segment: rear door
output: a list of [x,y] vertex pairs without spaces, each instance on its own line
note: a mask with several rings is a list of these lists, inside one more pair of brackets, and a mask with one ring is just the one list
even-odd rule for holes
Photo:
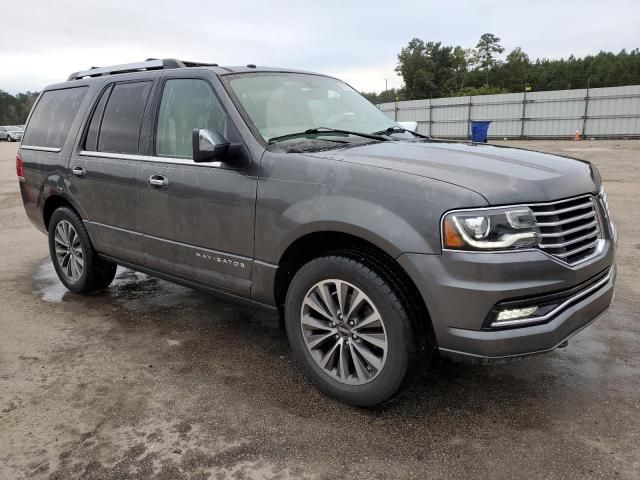
[[113,82],[105,86],[98,97],[81,141],[81,148],[72,155],[69,165],[72,173],[70,190],[84,208],[88,218],[86,222],[95,248],[100,252],[119,259],[139,264],[143,263],[144,258],[138,226],[138,176],[140,164],[140,135],[148,101],[154,84],[153,80]]
[[252,261],[254,245],[254,223],[257,180],[254,165],[248,160],[248,168],[239,170],[224,162],[194,163],[192,152],[192,131],[196,128],[210,128],[220,132],[240,149],[240,155],[249,155],[238,132],[223,107],[213,87],[215,80],[202,73],[182,72],[167,73],[159,86],[156,104],[153,109],[155,121],[151,128],[148,155],[139,170],[140,196],[138,215],[147,265],[156,270],[187,278],[222,290],[248,296],[250,291]]

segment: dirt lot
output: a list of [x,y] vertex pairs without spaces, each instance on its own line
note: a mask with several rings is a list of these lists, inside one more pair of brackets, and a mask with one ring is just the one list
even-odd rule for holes
[[105,479],[152,478],[169,479],[200,478],[456,478],[529,479],[640,478],[640,141],[512,142],[508,144],[564,153],[592,160],[601,168],[620,235],[616,302],[605,316],[570,342],[564,350],[514,363],[491,367],[472,367],[440,362],[421,384],[382,409],[366,410],[351,408],[323,397],[306,383],[293,365],[285,338],[272,315],[231,304],[191,290],[123,269],[109,291],[88,298],[68,293],[59,284],[49,263],[46,238],[29,224],[22,209],[14,167],[16,144],[0,143],[0,478]]

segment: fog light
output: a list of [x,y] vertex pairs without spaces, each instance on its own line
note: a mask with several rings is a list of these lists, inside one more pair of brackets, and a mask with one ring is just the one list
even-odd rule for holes
[[538,306],[529,307],[514,309],[502,310],[497,314],[495,323],[497,323],[517,319],[527,317],[533,314],[538,310]]

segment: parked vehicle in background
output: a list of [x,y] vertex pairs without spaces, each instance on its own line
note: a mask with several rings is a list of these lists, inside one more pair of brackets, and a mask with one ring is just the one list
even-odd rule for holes
[[341,80],[305,72],[254,67],[225,67],[172,60],[151,60],[143,63],[93,69],[72,74],[68,81],[45,88],[33,108],[17,158],[17,171],[26,213],[36,227],[48,234],[52,262],[62,283],[73,292],[84,293],[104,289],[114,278],[117,264],[282,312],[293,354],[308,376],[322,391],[348,403],[370,407],[390,399],[436,354],[459,360],[489,362],[553,350],[602,314],[612,301],[615,276],[615,230],[598,170],[588,162],[537,152],[478,144],[439,141],[402,128]]
[[5,127],[0,127],[0,140],[6,140],[10,142],[16,141],[20,141],[22,139],[23,131],[22,127],[12,126],[7,126]]

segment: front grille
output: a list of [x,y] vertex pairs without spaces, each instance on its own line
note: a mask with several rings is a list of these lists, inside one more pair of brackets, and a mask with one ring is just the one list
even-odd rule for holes
[[569,264],[577,263],[593,254],[598,248],[599,241],[602,237],[602,230],[595,200],[592,194],[543,204],[530,205],[540,228],[541,236],[539,247],[549,254]]

